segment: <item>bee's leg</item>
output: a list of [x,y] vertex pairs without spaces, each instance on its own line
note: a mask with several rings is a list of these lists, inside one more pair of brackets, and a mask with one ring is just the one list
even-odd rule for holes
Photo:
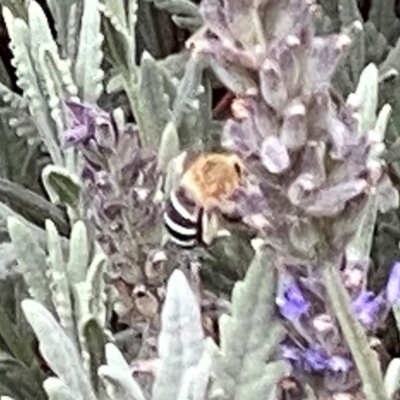
[[242,221],[242,217],[239,213],[235,213],[229,214],[222,213],[223,216],[226,221],[233,223],[238,223]]
[[236,204],[232,201],[230,201],[226,200],[226,201],[220,203],[219,208],[219,210],[224,218],[225,219],[230,222],[239,222],[243,219],[238,209]]
[[206,212],[204,211],[202,216],[201,231],[202,231],[201,242],[208,246],[210,245],[215,238],[219,237],[223,237],[230,236],[229,232],[223,229],[221,229],[221,225],[220,221],[216,212]]

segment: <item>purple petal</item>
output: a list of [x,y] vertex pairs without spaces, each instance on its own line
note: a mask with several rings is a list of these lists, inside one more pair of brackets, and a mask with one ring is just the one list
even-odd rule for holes
[[368,291],[363,291],[352,301],[351,305],[354,313],[356,317],[363,326],[367,329],[371,328],[375,321],[380,310],[382,303],[382,298],[379,296],[375,296],[374,292]]
[[333,372],[339,373],[342,372],[347,372],[351,367],[353,365],[351,361],[343,357],[339,356],[331,356],[327,361],[327,369]]
[[324,350],[323,349],[315,348],[310,348],[304,351],[303,357],[305,362],[304,366],[305,370],[314,371],[322,371],[326,369],[328,361],[328,356]]
[[276,303],[280,310],[281,315],[290,321],[298,319],[299,317],[308,312],[310,305],[308,301],[306,301],[297,285],[293,283],[287,286],[284,290],[281,297],[278,295],[276,299]]
[[278,110],[283,108],[287,100],[288,96],[287,91],[280,68],[270,60],[266,60],[262,66],[259,73],[260,77],[260,81],[261,93],[265,102],[273,108]]
[[281,357],[289,361],[300,361],[302,357],[301,351],[296,347],[295,346],[285,345],[281,345],[280,348]]
[[386,287],[386,297],[389,303],[393,304],[399,302],[400,298],[400,262],[395,262],[391,270]]
[[287,169],[290,165],[290,158],[288,152],[286,148],[278,138],[274,136],[269,136],[262,142],[261,152],[260,154],[262,163],[269,172],[276,174],[280,173]]
[[[69,130],[77,129],[79,127],[86,127],[86,137],[93,135],[95,131],[94,127],[97,126],[104,125],[111,128],[111,118],[109,114],[103,110],[96,106],[89,104],[81,103],[69,100],[65,102],[67,107],[70,112],[70,117]],[[78,135],[80,135],[80,139],[82,139],[83,133],[83,129],[77,131]],[[69,137],[73,136],[70,132]]]
[[320,217],[332,217],[343,211],[348,201],[349,201],[362,193],[368,186],[367,180],[362,179],[354,179],[350,181],[338,184],[334,186],[319,190],[315,197],[314,201],[304,207],[307,213],[313,216]]
[[305,76],[307,80],[306,84],[310,92],[316,89],[325,88],[329,87],[331,77],[334,72],[339,61],[344,52],[348,47],[350,43],[350,38],[347,36],[342,34],[340,35],[332,35],[324,37],[317,37],[313,39],[311,57],[309,58],[307,68],[308,70]]
[[307,130],[306,109],[304,105],[300,102],[296,102],[288,107],[282,126],[281,131],[281,140],[284,145],[290,150],[297,149],[301,147],[305,144],[307,137]]
[[70,128],[65,131],[63,135],[63,146],[67,148],[68,147],[74,146],[84,141],[88,138],[88,127],[84,125],[79,125]]

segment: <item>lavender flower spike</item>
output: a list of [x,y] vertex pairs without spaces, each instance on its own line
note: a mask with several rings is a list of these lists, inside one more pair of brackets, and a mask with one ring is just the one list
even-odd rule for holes
[[386,298],[388,302],[392,304],[397,303],[400,301],[400,263],[399,261],[394,263],[392,267],[386,287]]

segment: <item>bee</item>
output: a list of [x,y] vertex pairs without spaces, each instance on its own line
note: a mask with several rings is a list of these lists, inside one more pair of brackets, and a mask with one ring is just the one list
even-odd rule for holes
[[170,241],[181,247],[190,248],[200,245],[209,245],[215,236],[211,233],[216,231],[218,224],[217,211],[227,217],[233,216],[235,212],[235,206],[231,198],[232,194],[243,184],[246,170],[244,163],[235,153],[203,153],[198,156],[187,165],[177,187],[171,192],[164,209],[164,224],[169,235]]

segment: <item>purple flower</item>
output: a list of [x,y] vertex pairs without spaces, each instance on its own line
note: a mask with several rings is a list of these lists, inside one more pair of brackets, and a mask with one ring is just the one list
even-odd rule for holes
[[304,363],[304,369],[307,371],[317,371],[319,372],[325,370],[328,364],[328,360],[329,358],[326,352],[320,348],[312,347],[305,350],[303,355]]
[[307,372],[318,372],[329,371],[333,373],[344,373],[348,371],[353,364],[350,360],[344,357],[337,355],[330,356],[322,347],[316,346],[310,347],[304,350],[300,350],[297,346],[286,344],[282,344],[280,347],[280,354],[282,358],[290,362],[295,367]]
[[289,320],[297,320],[299,317],[307,312],[310,306],[309,302],[305,299],[297,285],[294,283],[290,283],[283,288],[283,292],[276,297],[276,303],[279,308],[280,312],[282,316]]
[[352,366],[352,362],[349,360],[343,357],[339,356],[331,356],[327,361],[327,369],[335,373],[347,372],[350,368]]
[[395,262],[393,266],[392,267],[386,287],[386,298],[388,302],[392,304],[400,301],[400,262]]
[[298,361],[301,359],[302,355],[300,349],[294,346],[284,344],[280,346],[281,357],[289,361]]
[[375,296],[374,292],[368,291],[363,291],[352,301],[351,305],[354,313],[359,322],[367,329],[371,328],[374,323],[382,305],[382,300],[381,296]]
[[63,146],[68,147],[73,146],[83,142],[95,135],[96,131],[96,126],[103,125],[110,126],[111,123],[109,114],[102,110],[89,104],[86,104],[69,100],[65,103],[70,113],[70,123],[63,135]]

